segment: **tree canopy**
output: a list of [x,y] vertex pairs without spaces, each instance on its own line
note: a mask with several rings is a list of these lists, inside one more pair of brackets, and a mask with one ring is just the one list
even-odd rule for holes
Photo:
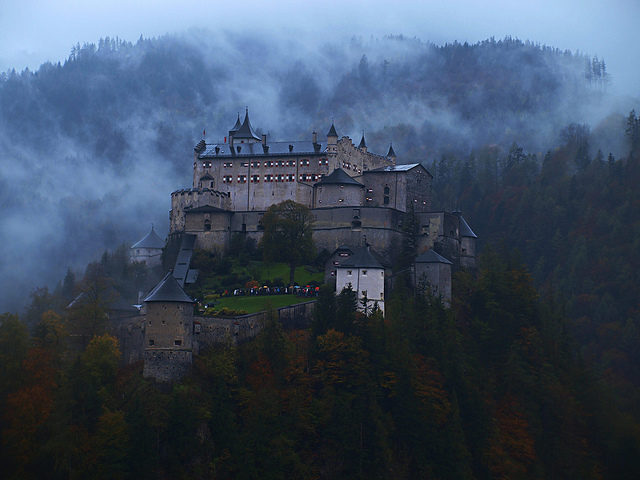
[[290,200],[286,200],[278,204],[272,205],[265,213],[262,219],[262,224],[264,231],[260,244],[262,248],[265,261],[279,261],[288,262],[290,269],[290,283],[294,282],[295,267],[313,259],[315,255],[315,248],[312,236],[312,229],[314,218],[309,208],[303,205]]

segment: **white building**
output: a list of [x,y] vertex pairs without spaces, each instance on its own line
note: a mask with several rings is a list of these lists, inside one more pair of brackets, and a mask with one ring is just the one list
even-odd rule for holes
[[[353,254],[336,266],[336,293],[340,293],[343,289],[349,285],[357,293],[358,309],[362,311],[366,308],[369,313],[377,305],[384,314],[385,278],[385,268],[372,254],[369,247],[354,248]],[[367,298],[366,307],[362,304],[365,297]]]
[[155,232],[153,226],[152,225],[151,231],[146,236],[130,247],[130,260],[133,262],[139,262],[144,263],[148,266],[155,266],[161,264],[162,249],[164,248],[164,242]]

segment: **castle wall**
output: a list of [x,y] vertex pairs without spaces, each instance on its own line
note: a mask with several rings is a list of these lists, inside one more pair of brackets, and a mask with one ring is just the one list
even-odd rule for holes
[[449,306],[451,299],[451,265],[444,263],[415,263],[415,274],[414,285],[420,289],[429,289],[431,294],[435,296],[441,296],[445,304]]
[[345,136],[337,141],[337,146],[336,155],[334,159],[332,171],[336,168],[341,168],[347,172],[350,176],[361,176],[364,171],[394,165],[393,161],[386,157],[368,152],[362,149],[355,147],[352,141],[349,137]]
[[355,206],[361,206],[363,202],[364,187],[356,185],[320,184],[315,187],[315,198],[314,207],[318,208],[336,206],[336,207]]
[[176,233],[185,231],[186,217],[186,210],[207,205],[229,211],[231,203],[228,194],[219,191],[207,189],[184,189],[176,191],[171,194],[170,229],[170,233]]

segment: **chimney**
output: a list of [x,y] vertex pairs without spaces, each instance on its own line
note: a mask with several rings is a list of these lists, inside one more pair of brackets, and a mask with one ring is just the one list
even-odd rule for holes
[[218,155],[220,150],[220,148],[221,147],[217,146],[216,145],[215,150],[216,155]]
[[318,132],[314,131],[312,133],[312,142],[314,145],[317,144],[317,133]]
[[265,146],[266,144],[267,136],[266,134],[262,134],[262,145]]
[[287,147],[289,147],[289,152],[291,153],[293,150],[294,146],[291,144]]

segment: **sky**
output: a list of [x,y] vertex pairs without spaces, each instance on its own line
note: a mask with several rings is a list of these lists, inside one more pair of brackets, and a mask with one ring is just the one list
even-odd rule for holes
[[29,69],[35,70],[44,62],[64,61],[75,43],[97,42],[100,37],[111,36],[134,42],[141,36],[152,37],[198,29],[244,31],[248,30],[269,35],[285,34],[310,43],[354,36],[379,37],[390,34],[400,34],[439,44],[456,41],[473,43],[493,36],[498,40],[507,35],[573,51],[577,50],[605,59],[612,78],[614,92],[640,96],[640,54],[638,46],[637,23],[640,18],[640,0],[424,0],[420,1],[338,0],[303,1],[297,0],[253,0],[249,1],[191,0],[172,1],[160,0],[0,0],[0,71]]

